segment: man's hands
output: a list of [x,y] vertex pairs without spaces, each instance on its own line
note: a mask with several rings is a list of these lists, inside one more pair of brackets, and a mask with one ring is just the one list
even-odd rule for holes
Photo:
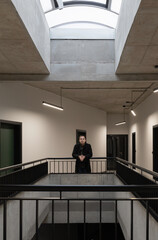
[[83,162],[85,158],[85,156],[84,155],[80,155],[79,158],[81,162]]

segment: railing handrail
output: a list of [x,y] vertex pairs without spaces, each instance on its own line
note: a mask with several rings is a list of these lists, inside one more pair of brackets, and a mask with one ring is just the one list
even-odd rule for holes
[[129,162],[126,160],[116,157],[116,161],[120,162],[133,167],[138,169],[151,175],[157,178],[158,178],[158,173],[147,169],[133,163]]
[[[55,160],[57,161],[62,160],[69,160],[73,161],[76,159],[72,157],[49,157],[47,158],[43,158],[41,159],[28,162],[14,165],[2,168],[0,168],[0,172],[7,171],[12,169],[16,169],[22,167],[32,164],[39,163],[39,162]],[[92,157],[91,160],[102,160],[113,159],[117,161],[127,165],[130,166],[131,166],[140,170],[153,176],[154,177],[158,178],[158,173],[147,169],[133,163],[129,162],[126,160],[116,157],[117,158],[111,157]]]
[[30,191],[39,192],[75,192],[99,192],[97,191],[104,192],[153,192],[153,190],[158,190],[158,186],[157,184],[145,185],[94,185],[96,186],[92,185],[37,185],[19,184],[0,184],[0,192],[24,191],[26,192]]
[[24,163],[13,165],[7,167],[1,168],[0,169],[0,173],[2,171],[6,171],[11,169],[18,168],[28,165],[33,164],[39,162],[46,161],[47,159],[48,158],[44,158],[42,159],[36,160]]
[[[0,168],[0,172],[7,171],[13,169],[19,168],[27,165],[34,164],[38,162],[46,161],[49,160],[47,161],[54,160],[75,160],[75,158],[71,157],[64,157],[66,158],[62,157],[61,158],[59,157],[51,157],[47,158],[43,158],[41,159],[28,162],[14,165],[2,168]],[[103,159],[105,160],[106,159],[115,159],[112,157],[94,157],[90,158],[93,160],[97,159],[101,159],[99,160]]]
[[149,200],[154,201],[158,201],[158,197],[148,198],[71,198],[61,197],[63,198],[57,197],[0,197],[0,200],[29,200],[27,201],[32,200],[30,201],[35,200],[62,200],[66,201],[64,200],[75,201],[116,201],[114,200],[121,201],[151,201]]

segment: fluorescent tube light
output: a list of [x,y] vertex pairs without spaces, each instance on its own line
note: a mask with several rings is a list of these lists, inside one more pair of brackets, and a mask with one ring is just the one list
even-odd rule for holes
[[134,110],[132,108],[131,110],[131,114],[132,112],[133,116],[136,116],[136,114]]
[[58,106],[44,101],[41,103],[45,106],[56,109],[62,111],[64,110],[63,107]]
[[152,91],[155,93],[157,93],[158,92],[158,88],[157,88]]
[[118,126],[121,125],[126,124],[126,121],[121,121],[123,122],[119,122],[114,125]]

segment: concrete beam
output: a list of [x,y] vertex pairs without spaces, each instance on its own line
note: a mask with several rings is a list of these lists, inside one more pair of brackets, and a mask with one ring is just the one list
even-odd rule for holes
[[49,30],[41,7],[38,0],[27,1],[21,0],[22,1],[14,0],[4,0],[0,2],[0,73],[27,74],[48,74],[50,65],[50,47]]
[[145,0],[135,0],[131,1],[129,0],[123,1],[123,2],[116,34],[116,42],[115,46],[116,60],[116,72],[120,74],[137,73],[139,74],[158,73],[158,69],[153,66],[158,65],[158,5],[158,1],[152,0],[151,1]]
[[105,73],[101,75],[93,75],[90,73],[89,72],[89,76],[87,76],[83,74],[81,79],[75,73],[75,69],[73,69],[73,74],[70,76],[69,74],[69,78],[66,78],[66,74],[69,69],[70,66],[65,66],[61,75],[55,74],[55,73],[47,75],[35,74],[34,75],[30,74],[24,74],[26,75],[20,74],[13,74],[15,75],[7,74],[0,74],[0,82],[7,81],[21,81],[25,82],[30,81],[57,81],[61,82],[66,81],[75,81],[73,82],[79,81],[81,82],[86,81],[90,81],[94,82],[103,81],[103,82],[110,81],[148,81],[157,82],[158,80],[158,74],[118,74],[120,75],[112,74],[107,74]]

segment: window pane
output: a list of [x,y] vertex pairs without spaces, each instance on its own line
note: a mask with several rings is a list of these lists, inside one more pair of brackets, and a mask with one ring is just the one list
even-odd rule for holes
[[107,0],[63,0],[63,2],[64,2],[77,1],[75,2],[80,1],[88,1],[95,2],[103,4],[106,4]]
[[97,23],[105,25],[110,27],[115,28],[117,23],[118,15],[106,10],[99,8],[84,6],[75,6],[73,7],[67,7],[61,10],[55,10],[50,12],[46,14],[46,17],[49,27],[52,27],[66,23],[77,22],[86,22]]
[[40,0],[42,7],[44,12],[46,12],[52,9],[52,5],[51,0]]
[[122,2],[122,0],[112,0],[111,9],[113,11],[117,13],[121,12],[120,11],[121,6]]

